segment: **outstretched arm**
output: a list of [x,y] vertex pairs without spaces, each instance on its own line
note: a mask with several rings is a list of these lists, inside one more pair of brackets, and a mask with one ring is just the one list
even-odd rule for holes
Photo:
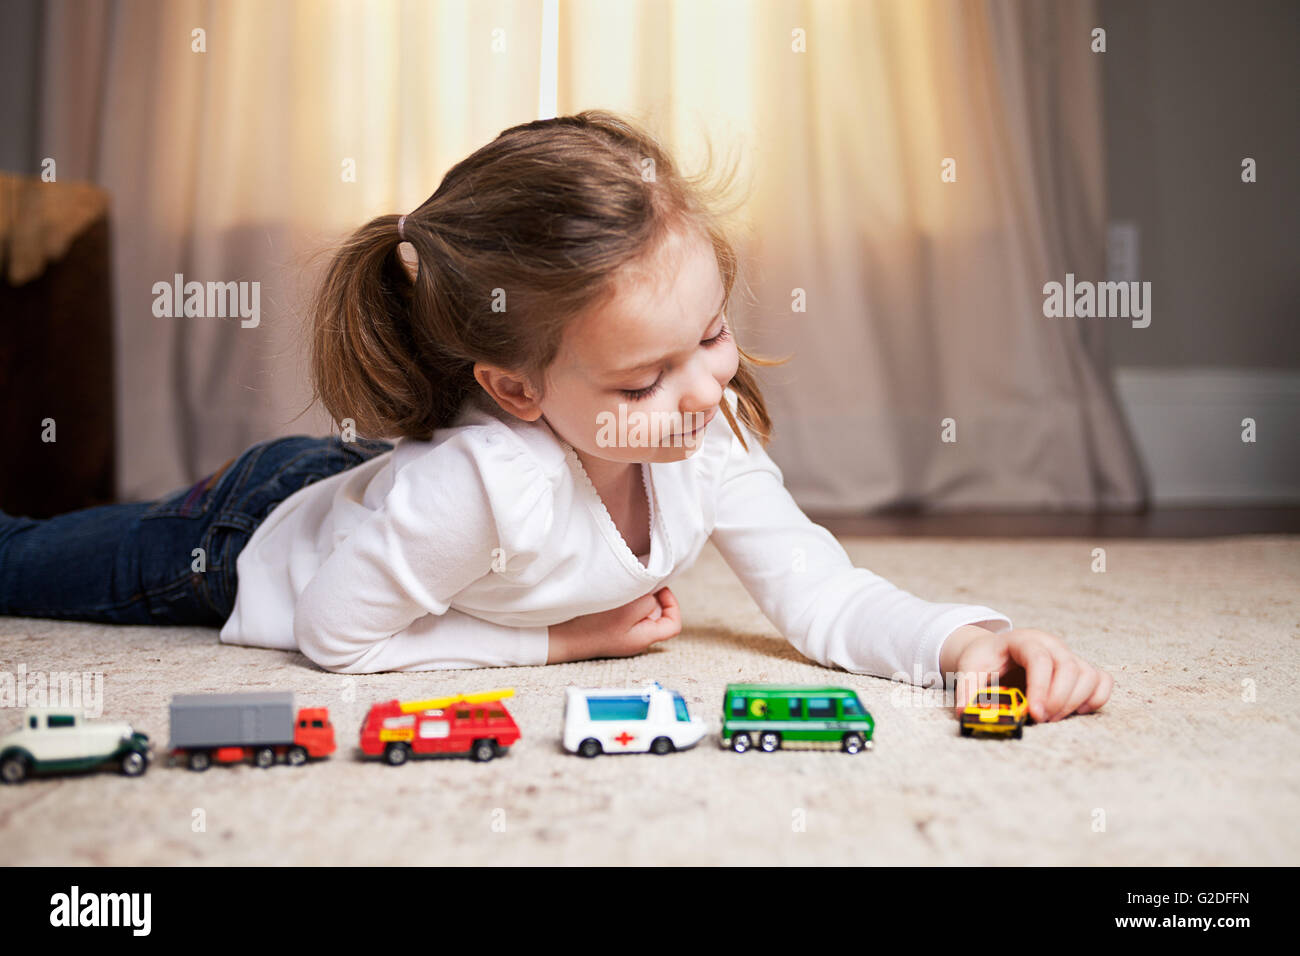
[[822,664],[929,686],[942,686],[939,662],[940,647],[960,626],[981,623],[996,631],[1011,628],[1011,619],[985,606],[929,602],[899,588],[865,568],[855,567],[844,549],[829,531],[808,519],[784,486],[781,473],[753,435],[746,430],[747,452],[732,435],[730,455],[719,483],[715,526],[710,537],[752,597],[778,630],[804,655]]

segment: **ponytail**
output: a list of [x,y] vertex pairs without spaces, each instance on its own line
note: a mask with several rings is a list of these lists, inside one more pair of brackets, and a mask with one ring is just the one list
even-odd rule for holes
[[435,247],[411,216],[405,224],[405,237],[417,250],[417,267],[414,282],[401,258],[397,215],[379,216],[354,232],[335,255],[316,296],[312,312],[311,355],[314,394],[338,425],[351,419],[359,436],[375,438],[411,437],[427,440],[435,429],[451,423],[470,389],[475,386],[471,363],[448,352],[445,343],[430,335],[429,309],[440,312],[435,285]]

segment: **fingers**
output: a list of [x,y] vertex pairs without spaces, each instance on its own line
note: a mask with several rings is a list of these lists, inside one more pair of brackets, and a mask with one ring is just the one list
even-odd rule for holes
[[1057,713],[1053,714],[1051,719],[1055,720],[1065,717],[1072,713],[1084,702],[1091,697],[1095,690],[1100,677],[1095,669],[1083,662],[1078,661],[1078,675],[1070,692],[1067,696],[1064,704]]
[[636,599],[623,607],[619,613],[624,613],[633,622],[637,622],[643,619],[657,620],[662,613],[662,608],[654,594],[646,594]]
[[1095,667],[1071,652],[1060,638],[1047,632],[1025,628],[1009,646],[1010,655],[1025,667],[1025,680],[1030,716],[1037,722],[1056,721],[1076,712],[1086,714],[1098,709],[1109,697],[1113,683],[1111,675]]
[[635,637],[636,643],[646,646],[675,636],[681,631],[680,622],[665,615],[656,620],[645,619],[633,627],[629,633]]
[[1097,672],[1099,677],[1098,683],[1091,696],[1078,708],[1077,713],[1086,714],[1097,710],[1108,700],[1113,684],[1113,679],[1108,672],[1102,670]]
[[646,594],[636,599],[625,606],[629,616],[636,622],[645,617],[655,621],[663,614],[675,612],[680,615],[678,602],[668,587],[663,587],[657,591]]
[[[1057,721],[1075,712],[1086,713],[1096,709],[1108,698],[1112,680],[1109,674],[1099,670],[1075,655],[1061,648],[1052,650],[1054,668],[1050,685],[1043,707],[1046,716],[1042,718],[1035,716],[1035,720]],[[1085,706],[1095,699],[1097,703],[1085,710]]]
[[1080,668],[1073,656],[1067,652],[1053,649],[1051,653],[1054,665],[1051,681],[1044,702],[1045,719],[1050,721],[1058,718],[1080,675]]
[[678,605],[674,600],[671,605],[663,608],[663,614],[656,623],[658,629],[657,633],[661,635],[654,640],[660,640],[675,636],[682,631],[682,619]]
[[1048,692],[1051,684],[1055,665],[1053,656],[1046,646],[1036,643],[1012,645],[1011,651],[1013,658],[1021,664],[1025,671],[1026,695],[1029,701],[1029,712],[1035,721],[1046,721]]
[[680,630],[682,621],[680,607],[675,597],[668,588],[664,587],[654,594],[657,599],[664,617],[676,622],[677,629]]
[[[681,618],[679,606],[675,598],[667,588],[662,588],[658,591],[647,595],[633,604],[635,622],[629,630],[636,635],[637,641],[644,641],[646,645],[673,637],[681,631]],[[645,602],[652,606],[646,611]]]

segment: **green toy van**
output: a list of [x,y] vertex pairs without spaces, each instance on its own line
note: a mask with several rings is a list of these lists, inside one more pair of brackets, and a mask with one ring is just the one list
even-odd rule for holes
[[721,745],[741,754],[755,747],[767,753],[780,749],[839,749],[852,755],[873,746],[874,721],[853,690],[844,687],[758,684],[728,684],[724,694]]

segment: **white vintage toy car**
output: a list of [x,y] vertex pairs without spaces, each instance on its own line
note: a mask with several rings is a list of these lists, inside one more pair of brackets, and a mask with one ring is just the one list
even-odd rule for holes
[[666,690],[656,681],[638,688],[604,689],[587,689],[572,687],[566,689],[563,745],[566,750],[591,758],[603,753],[653,753],[664,754],[694,746],[706,735],[708,726],[702,721],[692,718],[680,693]]
[[146,772],[151,755],[148,736],[137,732],[127,723],[86,719],[78,710],[55,708],[31,708],[26,711],[20,727],[0,738],[0,780],[6,783],[19,783],[31,773],[86,771],[113,762],[126,776],[138,776]]

